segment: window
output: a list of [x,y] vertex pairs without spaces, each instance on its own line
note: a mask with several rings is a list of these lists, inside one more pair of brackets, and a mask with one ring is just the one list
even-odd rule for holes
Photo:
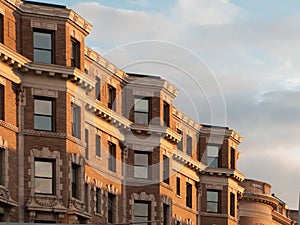
[[163,107],[163,118],[165,126],[169,127],[170,123],[170,107],[168,103],[164,102]]
[[219,211],[219,191],[213,190],[207,190],[207,212],[213,212],[218,213]]
[[88,161],[89,157],[89,130],[87,129],[85,129],[85,140],[86,144],[85,153],[85,157]]
[[53,63],[53,36],[52,32],[48,31],[45,31],[37,30],[33,32],[34,45],[34,61],[37,62],[45,63],[49,64]]
[[109,108],[115,111],[116,109],[116,101],[115,103],[116,95],[116,89],[113,87],[109,85],[108,88],[108,108]]
[[96,213],[100,214],[101,212],[101,190],[100,188],[96,188],[96,201],[95,203]]
[[139,222],[139,225],[146,225],[151,224],[146,222],[150,221],[150,203],[145,201],[134,201],[134,208],[133,212],[134,216],[134,222]]
[[96,81],[95,92],[95,98],[100,101],[101,99],[101,79],[98,77],[96,77]]
[[235,194],[234,193],[230,193],[230,215],[234,217],[235,217]]
[[95,136],[95,144],[96,152],[96,156],[101,157],[101,138],[97,133]]
[[230,157],[230,168],[232,169],[236,169],[236,161],[235,154],[236,152],[234,148],[231,148]]
[[35,193],[42,194],[55,194],[55,190],[54,185],[55,184],[54,177],[54,163],[53,161],[49,161],[42,159],[35,159],[34,166],[34,173],[35,189]]
[[1,148],[0,149],[0,185],[4,186],[5,184],[4,180],[5,172],[4,174],[5,166],[5,160],[4,162],[5,154],[5,149]]
[[170,208],[169,205],[165,204],[163,204],[163,225],[169,225],[169,212]]
[[5,108],[4,92],[4,86],[2,85],[0,85],[0,120],[4,120]]
[[219,145],[208,145],[207,148],[207,166],[210,167],[218,167],[219,165]]
[[109,143],[109,151],[108,166],[109,170],[113,172],[116,172],[116,145],[112,143]]
[[183,132],[181,130],[177,129],[177,133],[181,135],[182,136],[181,139],[177,144],[177,149],[181,151],[183,151]]
[[72,163],[71,174],[72,172],[71,186],[72,184],[72,197],[77,198],[79,197],[79,170],[80,166],[74,163]]
[[0,43],[4,43],[4,18],[2,14],[0,14]]
[[79,43],[76,39],[72,38],[71,41],[71,67],[75,67],[80,69],[80,41]]
[[137,97],[134,101],[134,122],[140,124],[148,124],[149,122],[149,99],[147,98],[142,98]]
[[169,178],[170,174],[169,173],[170,167],[169,163],[170,165],[170,161],[168,157],[167,156],[163,156],[163,182],[169,184]]
[[107,216],[108,220],[108,223],[114,223],[115,221],[115,220],[114,217],[115,219],[114,213],[116,209],[115,202],[115,195],[114,195],[110,193],[108,193],[108,214],[107,212],[108,218]]
[[75,104],[73,104],[72,113],[72,135],[75,137],[80,139],[81,137],[81,107]]
[[181,193],[180,187],[181,185],[181,182],[180,177],[176,177],[176,193],[179,197]]
[[54,131],[53,127],[54,121],[53,117],[54,115],[53,99],[39,98],[35,98],[34,101],[34,128],[35,130]]
[[188,135],[187,134],[186,143],[186,154],[190,156],[192,156],[192,149],[193,151],[192,146],[192,137]]
[[149,162],[149,158],[148,153],[136,152],[134,154],[134,177],[137,178],[142,178],[147,179],[149,177],[148,168]]
[[186,183],[186,206],[190,208],[192,208],[192,185],[190,183]]

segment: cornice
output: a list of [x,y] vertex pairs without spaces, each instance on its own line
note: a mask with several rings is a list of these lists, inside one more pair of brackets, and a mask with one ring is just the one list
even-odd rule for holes
[[204,175],[215,176],[226,177],[231,178],[239,182],[241,182],[245,179],[245,175],[236,170],[224,168],[218,168],[208,167],[203,171],[200,173]]
[[291,219],[287,217],[275,210],[272,213],[272,218],[276,221],[280,222],[282,224],[286,225],[290,225],[292,221]]
[[272,210],[276,210],[276,209],[279,203],[279,200],[269,195],[263,194],[261,194],[250,192],[245,191],[243,194],[243,200],[251,201],[256,202],[262,203],[270,206],[274,209]]
[[181,151],[177,150],[176,149],[173,153],[173,159],[175,160],[196,172],[201,172],[205,170],[207,166],[200,162],[195,160],[190,156]]
[[172,114],[178,118],[179,118],[180,122],[184,123],[187,127],[188,126],[193,129],[197,131],[200,131],[201,127],[202,128],[201,124],[200,124],[193,120],[183,113],[179,111],[179,110],[174,107],[173,108]]
[[85,56],[89,58],[95,63],[103,68],[104,68],[113,74],[117,77],[122,81],[124,81],[128,76],[125,72],[120,69],[109,61],[93,50],[86,46],[85,47]]

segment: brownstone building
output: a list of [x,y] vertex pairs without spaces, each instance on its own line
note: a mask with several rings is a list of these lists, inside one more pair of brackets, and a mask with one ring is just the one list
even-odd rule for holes
[[264,183],[246,180],[243,174],[238,171],[237,161],[239,156],[238,146],[243,138],[236,132],[230,128],[203,125],[194,121],[173,106],[173,101],[179,91],[166,80],[159,77],[126,73],[86,46],[85,39],[91,29],[91,25],[76,13],[64,6],[26,1],[0,0],[0,167],[0,222],[91,223],[123,223],[140,222],[139,224],[189,225],[284,224],[296,224],[293,219],[297,213],[293,211],[290,216],[289,211],[283,202],[270,194],[270,186]]

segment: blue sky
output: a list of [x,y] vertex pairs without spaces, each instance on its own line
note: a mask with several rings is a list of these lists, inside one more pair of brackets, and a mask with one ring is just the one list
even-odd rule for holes
[[128,0],[70,1],[55,0],[50,2],[66,5],[74,10],[93,24],[93,29],[87,40],[87,45],[102,54],[125,71],[158,74],[168,79],[181,90],[174,104],[181,110],[199,122],[230,126],[238,131],[244,138],[240,148],[242,155],[239,161],[239,167],[248,177],[269,182],[273,186],[272,190],[281,198],[289,203],[290,208],[296,208],[300,184],[300,143],[299,139],[300,133],[300,106],[299,102],[300,94],[300,1],[292,0],[283,1],[275,0],[162,0]]

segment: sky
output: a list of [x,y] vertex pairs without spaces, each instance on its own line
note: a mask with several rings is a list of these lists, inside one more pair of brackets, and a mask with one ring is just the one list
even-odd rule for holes
[[54,0],[50,2],[66,5],[93,24],[93,28],[85,43],[125,71],[159,75],[167,79],[178,88],[180,92],[174,103],[177,108],[200,123],[228,126],[243,135],[243,141],[239,148],[241,155],[238,168],[249,178],[261,180],[272,184],[272,192],[288,203],[290,208],[298,208],[298,197],[300,189],[300,106],[298,102],[300,95],[300,1],[294,0],[165,0],[115,0],[73,1]]

